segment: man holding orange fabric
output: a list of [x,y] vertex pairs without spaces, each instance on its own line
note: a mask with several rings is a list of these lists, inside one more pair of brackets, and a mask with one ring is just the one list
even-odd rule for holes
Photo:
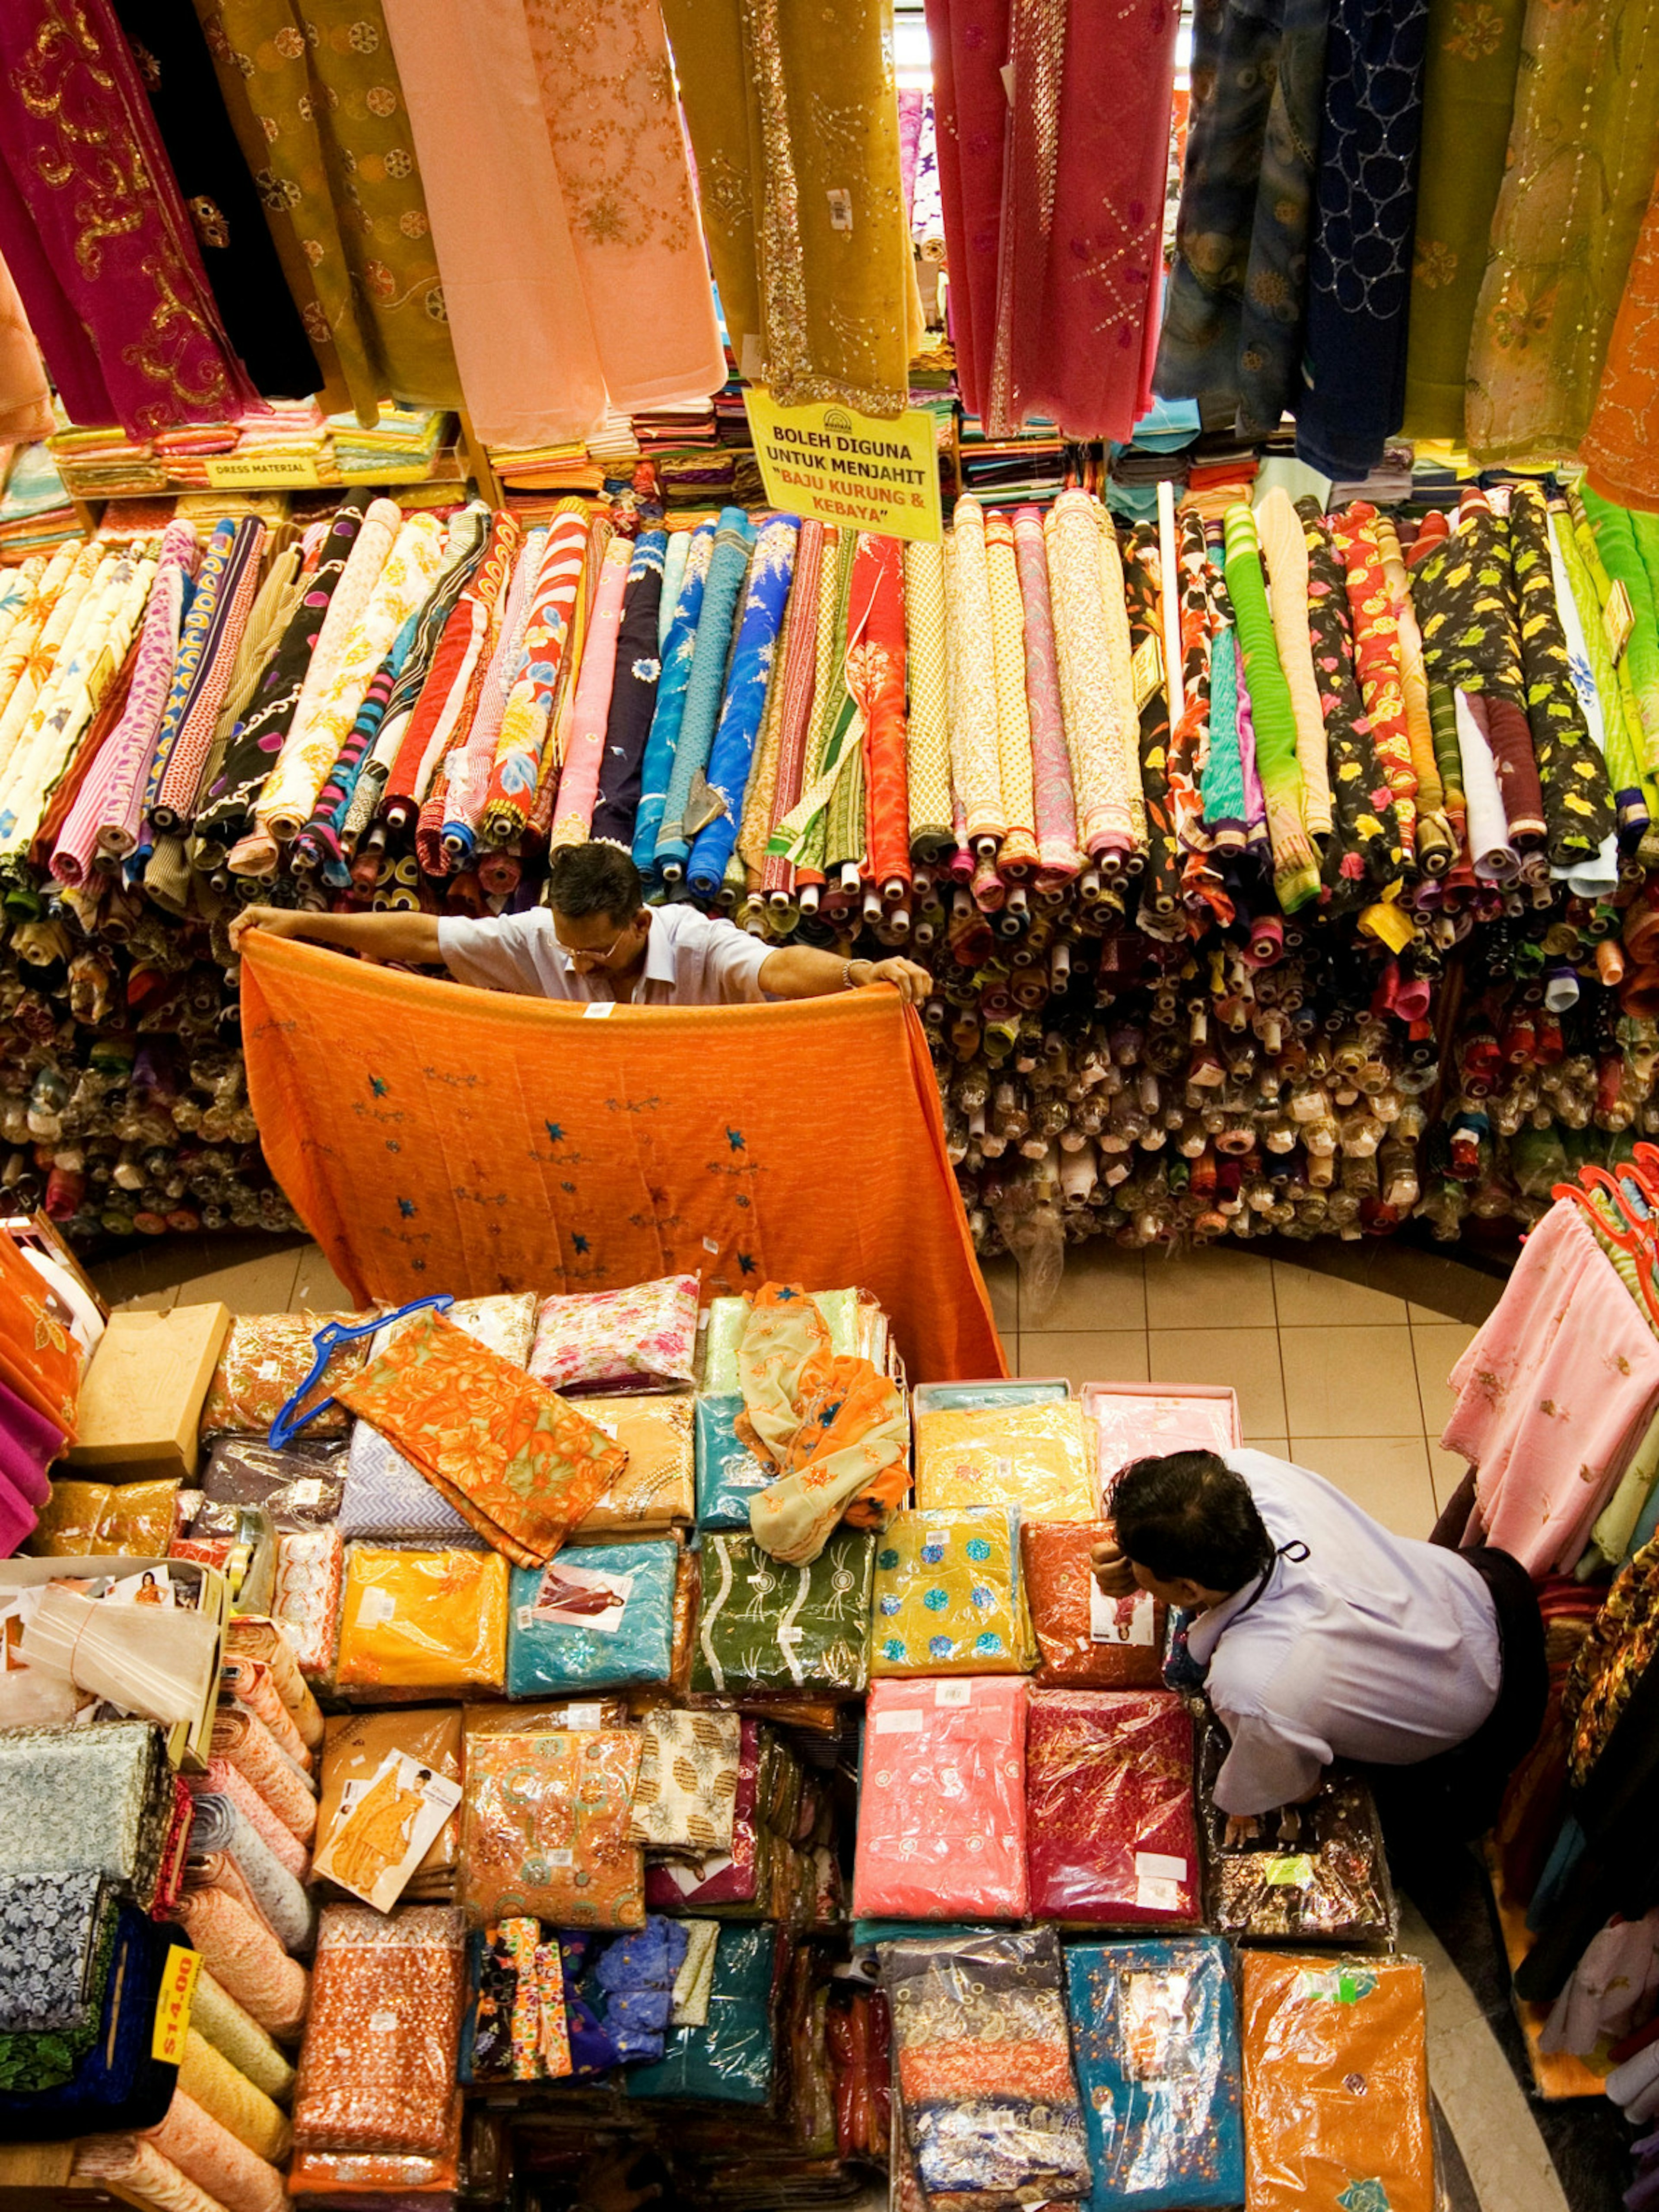
[[729,922],[684,904],[647,907],[641,877],[627,853],[606,842],[562,848],[551,856],[548,905],[487,921],[400,912],[345,915],[249,907],[229,926],[233,948],[254,927],[358,953],[368,960],[417,967],[444,965],[457,980],[482,988],[566,1000],[649,1005],[711,1005],[812,998],[887,981],[910,1004],[927,997],[932,981],[926,969],[906,958],[851,959],[805,945],[773,948]]

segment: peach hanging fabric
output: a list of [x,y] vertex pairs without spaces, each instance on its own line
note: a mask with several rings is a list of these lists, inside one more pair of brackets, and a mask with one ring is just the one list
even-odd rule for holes
[[886,989],[763,1007],[639,1008],[618,1005],[600,1022],[579,1009],[353,964],[330,951],[253,933],[244,948],[242,1007],[252,1101],[273,1171],[357,1299],[534,1289],[544,1293],[624,1286],[674,1273],[701,1272],[705,1297],[775,1279],[858,1284],[882,1303],[914,1379],[1001,1375],[1005,1366],[947,1158],[936,1086],[921,1023]]
[[46,437],[54,427],[51,392],[38,347],[14,282],[3,261],[0,259],[0,441],[22,443]]
[[[616,0],[605,9],[574,11],[538,0],[390,0],[386,10],[415,135],[458,362],[476,431],[488,442],[526,447],[586,437],[607,416],[709,396],[726,375],[678,108],[670,95],[665,39],[654,0]],[[510,222],[487,219],[510,206]]]

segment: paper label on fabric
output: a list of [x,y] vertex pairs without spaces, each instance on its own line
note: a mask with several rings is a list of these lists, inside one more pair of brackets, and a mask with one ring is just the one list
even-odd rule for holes
[[704,1250],[711,1255],[718,1255],[720,1249],[719,1241],[705,1236],[702,1241]]
[[1133,1596],[1119,1599],[1107,1595],[1091,1577],[1090,1586],[1091,1620],[1089,1627],[1091,1644],[1151,1647],[1154,1641],[1155,1601],[1149,1592],[1137,1592]]
[[318,1510],[325,1504],[330,1486],[319,1478],[307,1478],[295,1480],[289,1486],[289,1502],[293,1510],[300,1511]]
[[558,1559],[545,1568],[532,1605],[520,1608],[520,1627],[570,1627],[614,1636],[622,1626],[635,1578],[634,1574],[583,1568]]
[[398,2016],[395,2009],[383,2008],[375,2012],[369,2016],[368,2024],[371,2032],[376,2033],[390,2033],[397,2029]]
[[875,534],[936,544],[942,538],[937,447],[933,417],[921,410],[909,410],[892,420],[866,416],[840,404],[823,403],[780,408],[764,386],[751,386],[745,395],[750,429],[768,500],[784,512],[832,525],[851,525]]
[[571,1705],[566,1709],[565,1725],[572,1730],[596,1730],[603,1726],[603,1708],[598,1704]]
[[369,1588],[362,1592],[357,1619],[358,1626],[364,1629],[372,1629],[386,1625],[395,1617],[397,1604],[395,1597],[388,1591],[376,1588]]
[[1315,1871],[1311,1857],[1307,1855],[1284,1855],[1269,1857],[1264,1870],[1265,1881],[1268,1887],[1311,1887],[1315,1880]]
[[1182,1905],[1181,1884],[1174,1881],[1143,1877],[1137,1879],[1135,1901],[1138,1907],[1151,1911],[1178,1912]]
[[923,1715],[919,1710],[882,1711],[874,1716],[874,1731],[878,1735],[898,1733],[920,1733],[923,1726]]
[[1615,581],[1612,586],[1607,604],[1602,611],[1602,620],[1611,655],[1615,665],[1623,656],[1635,626],[1635,616],[1626,587],[1622,581]]
[[1142,709],[1147,702],[1164,685],[1164,675],[1161,641],[1156,632],[1149,632],[1132,655],[1131,668],[1133,694],[1137,714]]
[[151,2057],[157,2063],[176,2065],[182,2062],[200,1961],[198,1953],[177,1946],[169,1946],[165,1960],[152,2037]]
[[594,1000],[586,1005],[583,1009],[584,1018],[604,1018],[614,1012],[616,1002],[611,1000]]
[[549,1849],[544,1855],[550,1866],[556,1869],[567,1869],[574,1865],[574,1850],[569,1847]]
[[1013,63],[1010,62],[1000,66],[1000,73],[1006,97],[1012,107],[1015,96],[1015,74]]
[[854,227],[854,210],[851,193],[843,188],[830,189],[827,193],[831,228],[839,232],[850,233]]
[[1137,1877],[1181,1883],[1187,1881],[1189,1863],[1184,1856],[1158,1853],[1137,1851],[1134,1861]]
[[939,1708],[967,1706],[971,1702],[972,1686],[969,1680],[940,1680],[935,1684],[935,1706]]

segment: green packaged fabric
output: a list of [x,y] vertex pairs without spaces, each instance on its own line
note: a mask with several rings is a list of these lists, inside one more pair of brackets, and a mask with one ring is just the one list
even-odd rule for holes
[[775,1476],[738,1438],[734,1425],[745,1403],[740,1393],[699,1396],[696,1409],[696,1475],[698,1526],[707,1529],[749,1529],[749,1500]]
[[1004,1381],[934,1383],[918,1386],[914,1395],[915,1412],[1002,1410],[1006,1408],[1066,1401],[1070,1388],[1066,1382],[1012,1379]]
[[564,1547],[547,1567],[512,1570],[507,1670],[507,1692],[512,1698],[592,1692],[632,1686],[666,1683],[672,1673],[674,1602],[681,1547],[672,1540]]
[[713,2102],[764,2106],[772,2094],[774,2043],[770,2003],[776,1936],[769,1925],[752,1927],[722,1926],[719,1934],[706,2026],[672,2030],[662,2061],[629,2069],[624,2076],[628,2095],[637,2098],[677,2098]]
[[702,1546],[700,1607],[693,1656],[692,1687],[700,1692],[732,1695],[755,1690],[857,1693],[864,1690],[876,1537],[871,1533],[843,1528],[833,1535],[817,1560],[795,1567],[772,1559],[749,1535],[710,1530]]
[[[738,1353],[751,1309],[746,1297],[725,1296],[710,1301],[705,1332],[700,1389],[714,1396],[741,1395]],[[852,1288],[810,1293],[830,1332],[833,1353],[854,1357],[859,1352],[859,1292]]]

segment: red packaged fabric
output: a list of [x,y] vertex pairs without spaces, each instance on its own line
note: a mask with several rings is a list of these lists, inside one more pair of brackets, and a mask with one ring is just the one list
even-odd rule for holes
[[1193,1727],[1185,1703],[1174,1692],[1053,1690],[1036,1692],[1030,1698],[1026,1738],[1025,1824],[1029,1838],[1030,1909],[1033,1917],[1095,1926],[1196,1927],[1201,1917],[1199,1850],[1194,1807]]
[[[1106,1522],[1027,1522],[1021,1527],[1022,1576],[1033,1630],[1042,1657],[1033,1686],[1122,1689],[1161,1687],[1168,1610],[1146,1592],[1116,1601],[1097,1597],[1089,1559],[1093,1546],[1111,1539],[1111,1525]],[[1112,1631],[1112,1640],[1094,1640],[1096,1618]]]
[[939,1920],[1021,1918],[1027,1912],[1025,1767],[1027,1684],[1023,1678],[882,1679],[870,1686],[860,1786],[853,1905],[854,1917]]

